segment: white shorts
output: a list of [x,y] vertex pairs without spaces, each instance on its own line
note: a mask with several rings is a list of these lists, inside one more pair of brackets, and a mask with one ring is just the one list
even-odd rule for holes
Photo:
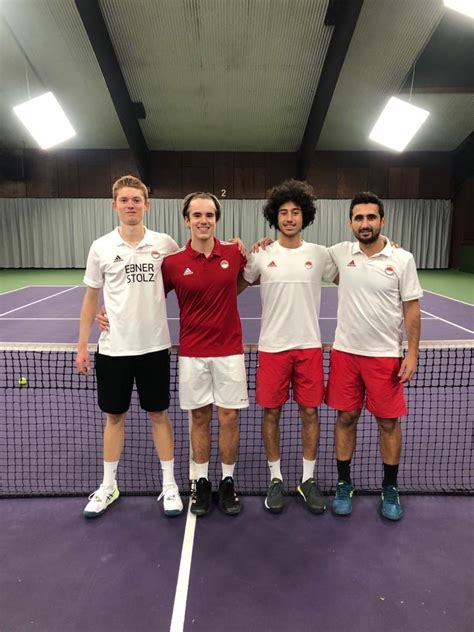
[[185,410],[193,410],[214,403],[221,408],[236,409],[249,407],[244,354],[216,357],[195,357],[179,356],[179,391],[180,407]]

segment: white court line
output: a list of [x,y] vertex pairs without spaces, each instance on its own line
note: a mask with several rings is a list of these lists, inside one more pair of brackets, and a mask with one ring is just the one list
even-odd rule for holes
[[2,318],[2,322],[5,321],[78,321],[81,319],[79,318],[55,317],[41,317],[37,318],[27,317],[14,317],[8,318]]
[[467,302],[457,299],[429,290],[424,290],[426,293],[433,294],[440,297],[447,299],[451,301],[459,302],[459,303],[470,306],[470,307],[474,307],[472,303]]
[[[50,285],[34,284],[36,285],[24,286],[30,288],[35,288],[39,287],[44,288],[58,288],[60,287],[71,288],[71,284],[58,284]],[[74,286],[75,288],[80,287],[86,287],[84,286]]]
[[[81,319],[78,317],[73,318],[71,317],[13,317],[9,318],[2,318],[2,321],[78,321]],[[241,317],[241,321],[250,320],[261,320],[260,317]],[[438,317],[434,316],[427,317],[422,317],[421,320],[438,320]],[[336,317],[320,317],[319,320],[336,320]],[[168,317],[168,321],[179,321],[179,317]]]
[[72,287],[68,287],[68,289],[62,291],[32,302],[28,304],[22,305],[23,306],[8,311],[1,314],[0,313],[0,317],[2,317],[6,315],[25,308],[43,301],[48,300],[59,295],[66,293],[75,289],[80,286],[74,286]]
[[196,516],[191,513],[191,499],[190,497],[188,508],[186,523],[177,582],[171,622],[170,628],[170,632],[182,632],[184,628],[184,623],[186,610],[188,590],[194,539],[196,523]]
[[0,293],[2,296],[7,294],[17,292],[23,290],[28,289],[36,286],[24,286],[22,287]]
[[421,312],[430,316],[437,320],[439,320],[467,332],[474,335],[474,331],[472,331],[448,320],[442,318],[424,310],[420,310]]

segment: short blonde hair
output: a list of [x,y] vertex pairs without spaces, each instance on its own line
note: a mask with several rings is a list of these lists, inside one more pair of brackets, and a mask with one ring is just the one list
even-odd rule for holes
[[139,189],[142,193],[146,202],[148,201],[148,190],[145,184],[138,178],[134,176],[130,175],[126,175],[121,177],[113,184],[112,191],[113,199],[116,200],[118,193],[122,188],[129,187]]

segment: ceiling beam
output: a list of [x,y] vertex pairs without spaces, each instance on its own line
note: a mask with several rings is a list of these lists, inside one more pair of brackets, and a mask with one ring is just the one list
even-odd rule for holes
[[297,177],[302,180],[306,179],[312,159],[340,73],[364,0],[330,0],[325,20],[325,25],[334,27],[332,35],[313,102],[297,157]]
[[137,108],[131,99],[101,11],[98,0],[75,0],[75,3],[101,69],[116,111],[134,158],[141,179],[147,184],[149,177],[149,150],[137,119]]

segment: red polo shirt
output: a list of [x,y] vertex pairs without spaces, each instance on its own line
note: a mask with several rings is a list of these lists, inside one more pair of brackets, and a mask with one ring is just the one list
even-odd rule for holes
[[165,292],[176,291],[180,310],[180,355],[194,357],[213,357],[233,355],[243,353],[242,328],[237,306],[237,277],[246,264],[246,259],[240,252],[236,244],[224,242],[214,239],[214,248],[209,257],[192,249],[189,241],[184,248],[164,258],[162,269]]

